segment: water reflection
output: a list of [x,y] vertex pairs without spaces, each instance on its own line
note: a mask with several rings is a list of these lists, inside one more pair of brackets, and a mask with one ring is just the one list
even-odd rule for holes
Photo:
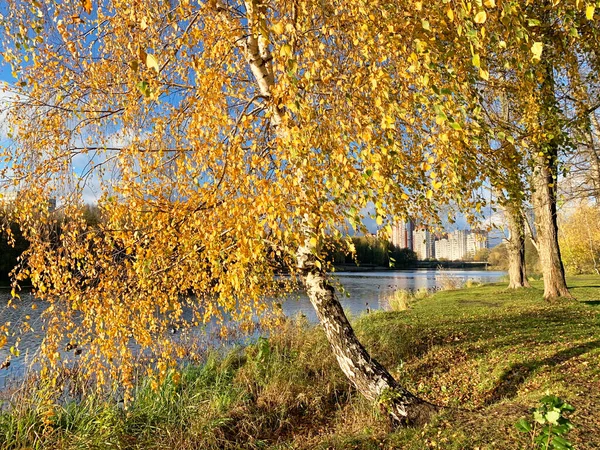
[[[414,291],[422,288],[431,289],[439,288],[444,280],[451,278],[463,283],[469,280],[486,283],[499,281],[506,273],[498,271],[462,270],[450,270],[421,269],[417,270],[395,271],[345,272],[337,272],[334,278],[347,294],[340,293],[339,298],[346,312],[353,316],[360,315],[367,310],[386,309],[389,296],[398,289],[404,289]],[[293,316],[300,313],[304,314],[310,322],[317,323],[317,317],[308,299],[304,293],[299,293],[290,296],[283,304],[283,311],[288,316]]]
[[[482,282],[497,282],[506,272],[466,270],[445,270],[424,269],[420,270],[353,272],[339,272],[335,274],[334,279],[338,287],[343,287],[343,291],[338,292],[343,307],[351,316],[357,316],[368,310],[385,309],[390,295],[398,289],[406,289],[415,291],[421,288],[434,289],[440,286],[443,280],[450,278],[462,281],[471,280]],[[0,390],[10,381],[20,379],[38,348],[41,342],[43,304],[35,300],[32,295],[23,292],[17,308],[8,305],[10,290],[0,290],[0,325],[10,320],[12,329],[17,329],[29,315],[28,322],[35,331],[23,334],[19,346],[20,353],[19,357],[11,356],[10,367],[0,370]],[[305,294],[300,291],[280,300],[285,315],[292,316],[303,314],[309,322],[317,323],[316,314]],[[184,333],[179,333],[175,327],[172,339],[177,340],[193,338],[197,342],[207,345],[215,340],[215,324],[193,328]],[[10,348],[15,344],[15,337],[10,337],[6,345],[0,348],[0,364],[10,356]],[[72,359],[80,349],[72,348],[63,352]]]

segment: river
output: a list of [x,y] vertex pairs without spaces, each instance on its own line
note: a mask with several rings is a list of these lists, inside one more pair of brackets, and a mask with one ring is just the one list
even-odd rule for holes
[[[499,281],[506,272],[493,271],[450,269],[441,270],[429,269],[393,271],[392,270],[353,272],[338,272],[334,274],[334,280],[345,289],[348,295],[340,295],[340,300],[344,308],[351,316],[355,317],[369,310],[386,309],[389,296],[398,289],[418,290],[422,288],[433,289],[439,288],[443,282],[449,278],[463,282],[470,280],[486,283]],[[30,306],[33,300],[30,294],[23,293],[21,306],[17,309],[6,307],[10,296],[10,289],[0,289],[0,324],[10,321],[13,327],[18,326],[26,314],[30,316],[29,322],[35,330],[41,329],[41,312],[43,308],[32,310]],[[28,333],[21,337],[19,348],[21,353],[19,357],[12,356],[10,368],[0,370],[0,389],[4,388],[8,381],[23,377],[29,356],[35,352],[41,341],[41,335],[34,333]],[[291,317],[302,313],[309,322],[316,323],[317,318],[313,308],[305,294],[301,292],[281,300],[283,310],[286,315]],[[0,365],[10,354],[11,339],[9,343],[0,349]]]

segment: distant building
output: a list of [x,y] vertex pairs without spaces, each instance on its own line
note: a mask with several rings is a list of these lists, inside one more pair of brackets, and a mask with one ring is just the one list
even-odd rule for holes
[[5,192],[0,192],[0,203],[3,204],[10,204],[15,202],[17,198],[17,193],[13,191],[3,191]]
[[482,248],[487,248],[487,233],[481,231],[457,230],[447,234],[447,236],[435,241],[435,257],[438,259],[445,259],[453,261],[458,260],[463,260],[472,258],[477,251]]
[[443,259],[450,260],[450,243],[448,237],[442,237],[434,242],[434,248],[435,256],[437,260]]
[[414,250],[413,237],[414,223],[411,219],[405,222],[394,223],[392,227],[392,233],[391,240],[393,245],[398,248],[406,248]]
[[413,249],[417,255],[418,260],[424,260],[435,257],[434,237],[426,227],[421,227],[413,231]]
[[0,193],[0,210],[6,212],[10,210],[12,206],[16,204],[17,200],[17,193],[13,191],[5,191]]

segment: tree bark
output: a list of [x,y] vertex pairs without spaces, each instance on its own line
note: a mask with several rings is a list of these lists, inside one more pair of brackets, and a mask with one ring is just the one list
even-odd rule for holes
[[403,425],[418,426],[427,422],[432,413],[436,411],[437,407],[417,397],[398,384],[385,368],[377,361],[371,357],[356,336],[335,294],[335,290],[329,282],[326,274],[317,263],[317,247],[307,238],[303,246],[298,249],[297,258],[298,268],[302,274],[307,294],[314,308],[335,356],[342,371],[356,389],[370,401],[379,403],[379,407],[391,418],[393,424],[397,426]]
[[[549,140],[540,143],[533,156],[532,195],[535,217],[539,257],[542,268],[544,283],[544,299],[550,300],[562,297],[571,297],[567,287],[558,239],[557,211],[556,207],[558,151],[562,132],[559,119],[560,111],[556,98],[554,70],[551,59],[547,58],[543,63],[545,75],[540,87],[540,94],[541,106],[538,118],[545,135],[549,136]],[[542,22],[546,24],[550,23],[549,17],[544,17]]]
[[535,166],[533,176],[533,192],[532,196],[535,215],[535,223],[540,261],[542,268],[544,283],[544,299],[550,300],[562,297],[571,297],[567,287],[558,239],[558,227],[557,223],[555,177],[556,154],[541,153],[535,156]]
[[526,274],[525,253],[525,219],[521,208],[518,205],[510,204],[505,207],[508,222],[509,234],[509,239],[507,245],[509,260],[509,289],[515,289],[523,287],[530,287]]

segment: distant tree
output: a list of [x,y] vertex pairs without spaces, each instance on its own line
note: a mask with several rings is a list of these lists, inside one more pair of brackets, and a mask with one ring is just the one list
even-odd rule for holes
[[8,284],[10,281],[9,273],[17,266],[19,257],[27,250],[29,244],[21,232],[17,224],[12,223],[4,225],[11,231],[9,236],[6,232],[0,234],[0,281]]
[[360,264],[369,264],[383,267],[387,267],[389,264],[389,260],[390,244],[388,240],[373,236],[364,236],[360,237],[354,237],[352,238],[355,248],[355,260]]
[[392,246],[390,254],[392,259],[391,263],[392,267],[401,268],[410,267],[415,265],[418,259],[417,254],[413,250],[406,248],[401,248],[394,246]]
[[477,250],[473,257],[473,261],[478,262],[488,262],[489,257],[490,253],[490,249],[486,248],[482,248],[478,250]]
[[565,267],[570,273],[595,273],[600,275],[600,207],[596,204],[581,203],[574,212],[562,221],[559,235],[561,246],[564,250],[563,254]]
[[83,217],[87,225],[93,227],[98,226],[101,220],[101,214],[99,209],[97,205],[87,204],[83,206]]

